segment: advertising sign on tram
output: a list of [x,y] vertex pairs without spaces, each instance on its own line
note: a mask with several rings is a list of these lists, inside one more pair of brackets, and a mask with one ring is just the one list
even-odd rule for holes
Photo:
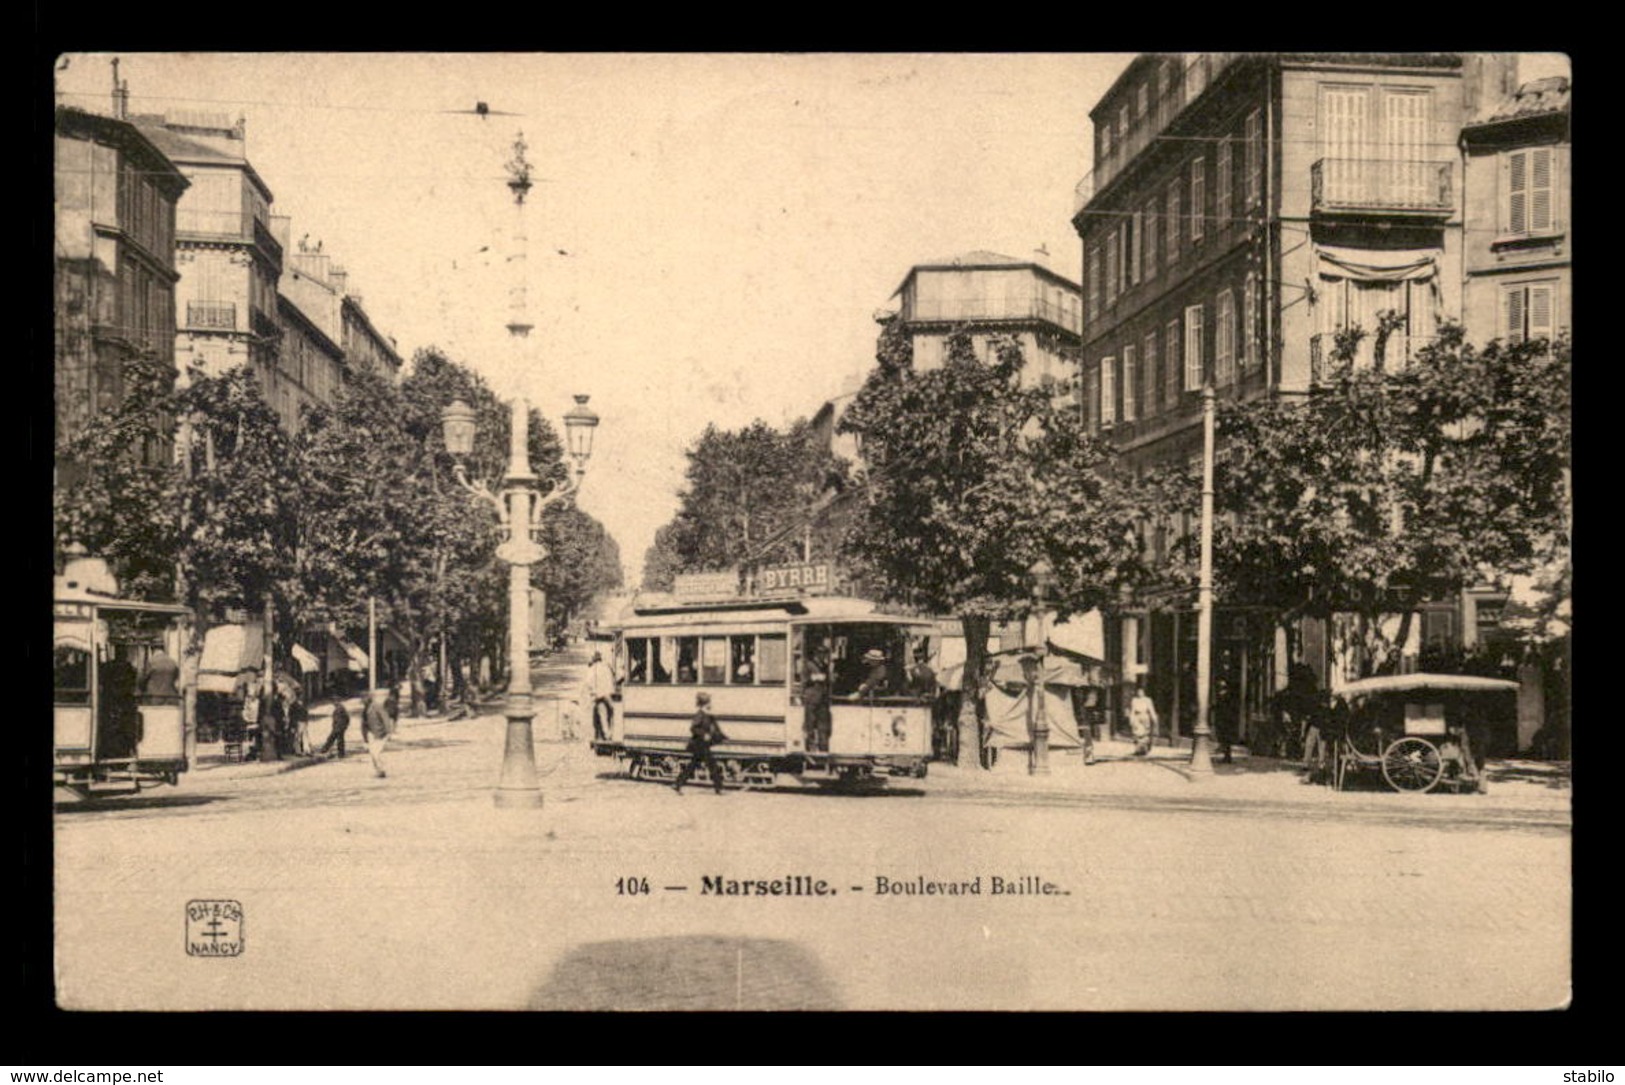
[[830,593],[832,580],[829,562],[818,562],[766,567],[760,570],[757,579],[758,594],[765,597],[771,596],[820,595]]
[[688,603],[724,601],[736,598],[739,593],[739,572],[735,569],[721,572],[686,574],[675,575],[673,585],[673,595],[682,602]]

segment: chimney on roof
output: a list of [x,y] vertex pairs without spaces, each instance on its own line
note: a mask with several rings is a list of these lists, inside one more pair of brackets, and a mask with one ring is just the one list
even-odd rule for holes
[[1050,254],[1046,244],[1041,244],[1033,250],[1034,262],[1046,268],[1050,267]]
[[127,80],[121,80],[119,74],[120,59],[116,57],[111,60],[113,86],[112,91],[112,101],[113,115],[120,120],[128,120],[128,106],[129,94]]

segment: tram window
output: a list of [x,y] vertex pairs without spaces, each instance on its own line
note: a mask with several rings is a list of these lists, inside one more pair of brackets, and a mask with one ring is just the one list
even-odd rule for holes
[[651,680],[653,684],[670,684],[673,680],[671,665],[677,654],[674,638],[669,637],[649,638],[650,666]]
[[730,683],[743,685],[754,684],[756,676],[756,638],[752,635],[734,635],[729,638],[730,656]]
[[757,681],[762,684],[782,684],[786,677],[786,638],[782,635],[763,635],[758,638],[757,659]]
[[627,657],[627,682],[634,684],[647,684],[649,677],[648,659],[649,651],[649,641],[643,638],[632,638],[625,641]]
[[701,684],[724,684],[727,680],[727,639],[723,637],[705,637],[702,642],[701,675]]
[[699,637],[676,637],[676,680],[678,684],[696,684],[699,679]]
[[90,700],[89,653],[81,649],[67,646],[57,646],[54,651],[54,670],[55,702],[66,704],[88,704]]

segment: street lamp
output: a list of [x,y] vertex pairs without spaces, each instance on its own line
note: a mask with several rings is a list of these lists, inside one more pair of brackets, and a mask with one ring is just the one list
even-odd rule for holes
[[1047,655],[1047,640],[1045,600],[1056,581],[1053,568],[1042,556],[1029,569],[1033,587],[1037,625],[1037,642],[1026,664],[1030,667],[1029,723],[1031,732],[1028,770],[1030,775],[1049,775],[1049,725],[1045,700],[1044,667]]
[[[542,799],[535,766],[532,730],[534,713],[529,664],[530,568],[545,558],[546,552],[539,542],[544,508],[573,496],[580,486],[598,418],[587,406],[587,395],[575,395],[576,406],[564,414],[568,453],[573,465],[564,480],[544,491],[528,460],[528,403],[521,393],[511,401],[510,456],[500,495],[467,479],[461,460],[472,452],[476,425],[475,412],[459,399],[442,410],[446,448],[458,460],[454,474],[460,485],[495,509],[503,535],[496,557],[509,564],[510,623],[509,628],[510,677],[505,714],[507,718],[504,759],[494,799],[498,807],[540,808]],[[513,143],[513,157],[505,165],[514,206],[511,266],[514,272],[507,329],[513,353],[513,372],[523,373],[532,367],[526,346],[531,329],[525,268],[527,244],[524,210],[527,196],[534,184],[522,132]]]
[[543,510],[574,495],[581,487],[598,417],[587,405],[589,396],[577,394],[576,405],[564,415],[568,452],[573,464],[565,479],[544,492],[527,456],[528,406],[523,396],[513,399],[509,464],[500,495],[482,483],[468,480],[462,459],[471,454],[476,430],[475,412],[459,399],[441,411],[446,448],[457,460],[454,471],[458,484],[496,510],[503,538],[496,555],[510,566],[509,681],[505,711],[507,726],[503,765],[494,798],[497,807],[540,807],[543,801],[535,767],[532,726],[535,713],[529,672],[529,591],[532,567],[548,555],[539,540],[543,529]]
[[1189,768],[1193,781],[1212,776],[1210,711],[1211,657],[1213,594],[1213,519],[1216,395],[1212,382],[1206,382],[1202,390],[1203,445],[1200,533],[1200,563],[1198,599],[1197,692],[1197,717],[1192,734],[1192,751]]

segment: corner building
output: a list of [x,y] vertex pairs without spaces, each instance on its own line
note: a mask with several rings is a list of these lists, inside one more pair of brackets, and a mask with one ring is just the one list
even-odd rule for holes
[[[1201,388],[1211,380],[1222,402],[1306,392],[1321,373],[1337,331],[1352,325],[1374,330],[1379,312],[1396,311],[1405,323],[1387,344],[1388,365],[1413,353],[1447,319],[1462,319],[1463,221],[1458,141],[1465,118],[1511,86],[1514,58],[1500,54],[1141,54],[1091,110],[1095,134],[1093,171],[1078,187],[1073,224],[1083,242],[1084,315],[1081,396],[1086,423],[1113,441],[1136,476],[1161,463],[1200,462]],[[1195,591],[1184,587],[1138,598],[1109,624],[1107,648],[1127,687],[1143,673],[1172,737],[1189,734],[1195,722]],[[1221,598],[1214,620],[1214,679],[1234,691],[1228,728],[1241,742],[1268,713],[1268,699],[1284,682],[1288,660],[1304,659],[1325,677],[1325,631],[1305,622],[1281,628],[1274,614],[1227,606]],[[1160,552],[1173,538],[1154,532],[1146,546]],[[1372,362],[1369,337],[1359,361]]]

